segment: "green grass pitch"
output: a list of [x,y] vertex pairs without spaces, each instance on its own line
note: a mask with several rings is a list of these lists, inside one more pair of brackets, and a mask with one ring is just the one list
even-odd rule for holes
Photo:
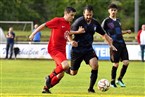
[[[0,97],[144,97],[145,93],[145,63],[144,63],[137,61],[131,61],[126,74],[123,81],[126,83],[126,87],[124,88],[119,87],[119,85],[117,89],[111,88],[107,91],[106,92],[102,92],[97,89],[97,84],[96,82],[95,88],[96,92],[95,94],[91,94],[87,93],[87,90],[89,85],[90,67],[83,62],[79,71],[77,75],[76,76],[72,76],[65,74],[64,78],[60,81],[60,83],[51,89],[52,94],[42,94],[41,91],[44,84],[44,77],[48,74],[50,74],[55,67],[54,61],[50,60],[19,60],[21,59],[13,60],[2,60],[1,58],[0,63]],[[110,77],[111,69],[112,65],[110,61],[99,61],[99,70],[97,82],[101,79],[104,78],[108,79],[110,82]],[[120,62],[120,65],[117,72],[118,75],[122,66]]]

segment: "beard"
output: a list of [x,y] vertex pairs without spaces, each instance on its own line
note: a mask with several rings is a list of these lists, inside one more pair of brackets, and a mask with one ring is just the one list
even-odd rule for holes
[[92,19],[91,18],[87,18],[86,21],[88,23],[90,23]]

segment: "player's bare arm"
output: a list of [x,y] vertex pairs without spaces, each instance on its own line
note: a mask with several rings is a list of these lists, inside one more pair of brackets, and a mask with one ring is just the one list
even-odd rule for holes
[[77,47],[78,46],[78,42],[77,42],[72,39],[72,35],[68,35],[67,40],[68,38],[68,40],[71,44],[73,47]]
[[45,27],[45,23],[41,25],[36,29],[35,29],[29,37],[30,41],[31,40],[33,39],[35,34],[40,31],[44,29]]
[[103,36],[104,39],[113,50],[117,51],[117,50],[112,43],[113,43],[113,41],[111,37],[106,34]]
[[75,34],[80,34],[85,33],[85,30],[81,25],[77,31],[70,31],[69,35],[70,33],[70,35]]
[[130,30],[126,30],[122,31],[122,34],[131,34],[132,31]]

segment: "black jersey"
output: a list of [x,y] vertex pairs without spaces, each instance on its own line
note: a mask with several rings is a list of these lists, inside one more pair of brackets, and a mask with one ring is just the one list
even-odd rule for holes
[[96,32],[102,35],[106,34],[105,33],[100,24],[93,18],[90,24],[87,24],[87,23],[84,18],[83,16],[81,17],[80,17],[77,19],[76,19],[72,25],[72,26],[71,30],[76,31],[77,31],[80,26],[81,26],[85,29],[85,33],[79,34],[75,34],[74,36],[74,40],[78,42],[78,47],[76,47],[73,49],[82,50],[80,51],[87,49],[87,48],[90,49],[92,48],[92,44],[94,39],[93,38],[94,33]]
[[103,19],[105,20],[103,21],[101,26],[103,27],[101,28],[105,28],[104,29],[108,35],[112,38],[115,43],[125,43],[124,39],[123,38],[122,33],[121,24],[119,19],[114,20],[109,17],[105,18],[107,19]]

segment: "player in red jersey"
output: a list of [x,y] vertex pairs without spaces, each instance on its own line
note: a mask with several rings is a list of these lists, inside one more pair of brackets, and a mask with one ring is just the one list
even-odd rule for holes
[[[76,11],[75,9],[71,7],[67,7],[64,12],[64,17],[57,17],[41,25],[29,36],[30,40],[32,40],[35,34],[41,30],[46,27],[51,29],[51,34],[48,46],[48,52],[54,60],[56,64],[56,67],[52,73],[46,77],[46,84],[43,89],[42,93],[52,93],[48,90],[51,88],[55,85],[61,80],[64,75],[64,71],[68,69],[69,67],[68,60],[67,62],[66,55],[66,45],[67,39],[69,42],[70,40],[72,44],[75,44],[75,41],[71,40],[71,38],[69,38],[69,34],[68,36],[70,29],[70,22],[73,20],[76,13]],[[80,29],[76,32],[83,32],[84,29],[80,27]]]

